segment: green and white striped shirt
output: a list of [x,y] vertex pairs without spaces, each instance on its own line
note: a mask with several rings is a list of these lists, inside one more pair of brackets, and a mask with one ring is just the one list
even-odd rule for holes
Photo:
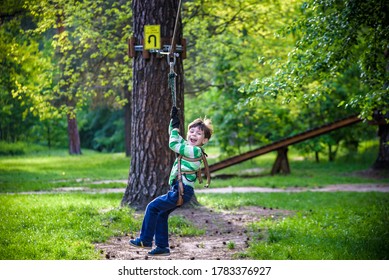
[[[200,147],[188,145],[187,141],[180,136],[178,129],[172,129],[172,124],[170,121],[169,130],[169,148],[175,152],[185,157],[192,158],[197,158],[201,157],[202,153],[202,149]],[[189,162],[182,158],[181,161],[181,172],[190,171],[196,171],[200,168],[201,164],[201,160],[193,162]],[[196,180],[196,174],[183,174],[182,179],[183,184],[188,185],[193,187]],[[178,157],[174,163],[170,175],[169,180],[169,184],[172,184],[173,180],[177,178],[178,172]]]

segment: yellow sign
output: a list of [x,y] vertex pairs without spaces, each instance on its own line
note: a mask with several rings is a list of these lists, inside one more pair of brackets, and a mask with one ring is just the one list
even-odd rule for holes
[[145,25],[144,28],[144,49],[146,50],[155,49],[159,49],[162,47],[161,46],[160,25]]

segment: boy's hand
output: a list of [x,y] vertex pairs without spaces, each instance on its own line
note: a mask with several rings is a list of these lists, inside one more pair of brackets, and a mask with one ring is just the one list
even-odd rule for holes
[[178,117],[178,108],[175,106],[173,106],[171,111],[172,127],[175,128],[179,128],[180,124],[180,121]]
[[180,121],[177,115],[176,114],[173,118],[172,116],[172,127],[175,128],[179,128],[180,124]]
[[177,116],[178,112],[178,110],[176,106],[173,106],[171,110],[171,118],[173,118]]

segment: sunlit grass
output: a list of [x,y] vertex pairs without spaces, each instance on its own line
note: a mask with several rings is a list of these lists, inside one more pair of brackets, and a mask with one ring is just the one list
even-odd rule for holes
[[305,192],[303,193],[271,193],[218,195],[214,194],[200,194],[198,198],[201,203],[217,209],[231,209],[244,206],[257,206],[275,209],[284,209],[293,211],[291,216],[265,218],[259,222],[251,224],[252,231],[259,234],[253,237],[247,252],[247,256],[252,259],[303,260],[325,260],[368,259],[377,260],[389,258],[389,193],[359,193],[349,192],[317,193]]
[[84,151],[84,154],[79,156],[71,156],[65,153],[61,153],[53,155],[42,154],[40,155],[28,155],[13,157],[0,157],[0,192],[15,192],[26,191],[49,190],[58,187],[64,187],[90,184],[92,181],[105,180],[124,180],[128,177],[128,173],[130,164],[130,159],[123,154],[125,153],[108,154],[89,151]]
[[[92,194],[73,193],[69,194],[13,195],[0,194],[0,259],[16,260],[29,259],[55,260],[68,259],[101,259],[100,253],[95,248],[95,243],[101,243],[114,236],[122,237],[135,235],[139,233],[143,215],[135,215],[133,209],[119,206],[122,194]],[[195,227],[183,217],[175,216],[170,219],[171,232],[183,236],[204,235],[204,230]]]
[[58,194],[54,195],[0,195],[0,259],[99,259],[99,253],[95,249],[93,243],[102,242],[113,236],[122,236],[128,233],[139,229],[139,221],[133,218],[133,210],[119,207],[120,196],[116,194],[97,195],[79,194]]

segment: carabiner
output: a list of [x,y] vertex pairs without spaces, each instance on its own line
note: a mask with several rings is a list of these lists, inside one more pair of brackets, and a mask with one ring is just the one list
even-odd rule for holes
[[[176,56],[178,56],[178,54],[177,53],[173,53],[171,56],[169,52],[168,55],[165,57],[167,57],[167,61],[169,65],[173,65],[173,67],[176,63]],[[173,57],[173,61],[172,59]]]

